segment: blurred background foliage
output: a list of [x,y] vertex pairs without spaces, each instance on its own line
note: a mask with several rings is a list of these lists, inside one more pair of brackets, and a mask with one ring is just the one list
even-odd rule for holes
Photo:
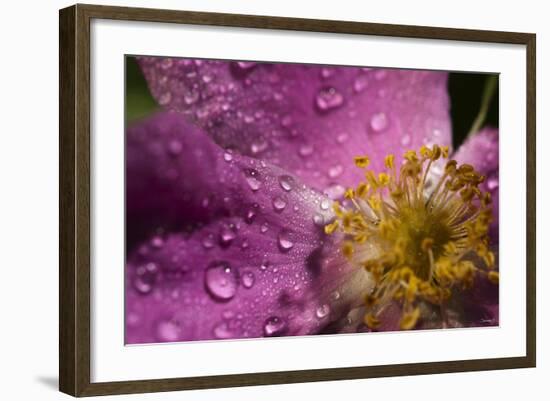
[[[449,76],[448,85],[451,103],[451,112],[453,131],[453,144],[456,149],[463,142],[471,127],[480,109],[482,97],[489,74],[466,73],[452,72]],[[144,117],[157,110],[158,106],[150,94],[145,80],[134,57],[128,56],[126,60],[126,97],[125,118],[127,123]],[[485,125],[490,125],[498,128],[499,120],[499,90],[497,84],[485,121]]]

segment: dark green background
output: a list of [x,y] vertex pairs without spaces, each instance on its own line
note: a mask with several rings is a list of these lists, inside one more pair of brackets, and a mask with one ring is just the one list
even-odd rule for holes
[[[487,74],[457,73],[450,73],[448,86],[451,102],[451,111],[453,131],[453,144],[455,148],[462,143],[479,111],[482,95],[488,75]],[[149,92],[145,81],[134,58],[126,57],[126,103],[126,120],[131,121],[148,115],[158,107]],[[498,127],[499,118],[498,102],[499,96],[498,85],[484,124]]]

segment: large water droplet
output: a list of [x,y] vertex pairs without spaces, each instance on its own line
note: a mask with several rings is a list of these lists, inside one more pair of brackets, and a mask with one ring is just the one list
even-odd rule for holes
[[374,114],[371,118],[370,123],[371,128],[376,131],[380,131],[384,130],[387,126],[388,124],[388,120],[386,114],[382,112]]
[[248,184],[252,191],[258,191],[261,187],[262,183],[261,182],[259,173],[256,170],[252,169],[246,169],[245,172],[246,179]]
[[232,299],[236,294],[238,286],[238,273],[236,268],[232,268],[227,262],[214,262],[209,265],[205,271],[205,286],[212,297],[216,300],[226,302]]
[[294,182],[294,180],[291,176],[287,175],[283,175],[279,177],[279,183],[282,189],[288,192],[292,190]]
[[136,275],[134,278],[133,285],[135,289],[139,292],[143,294],[147,294],[151,292],[156,281],[157,277],[158,270],[158,266],[154,263],[148,263],[145,265],[139,266],[136,270]]
[[323,198],[320,203],[320,208],[323,210],[328,210],[330,206],[330,200],[325,198]]
[[324,304],[316,309],[316,316],[320,319],[324,318],[329,315],[330,311],[330,307],[328,304]]
[[287,252],[291,250],[294,246],[294,243],[291,238],[291,232],[285,229],[282,229],[278,236],[278,243],[279,249],[283,252]]
[[162,320],[157,323],[155,330],[156,337],[159,341],[168,342],[174,342],[180,340],[181,328],[179,322],[172,320]]
[[287,328],[287,324],[283,319],[276,316],[271,316],[264,324],[264,335],[270,337],[281,336],[286,332]]
[[273,206],[274,210],[278,212],[282,212],[285,208],[287,203],[286,200],[279,196],[275,196],[272,201]]
[[333,87],[327,87],[329,88],[324,88],[319,91],[316,97],[315,102],[318,110],[322,112],[327,112],[335,109],[341,106],[344,102],[344,98],[342,94]]
[[253,272],[251,271],[247,271],[242,274],[241,281],[244,287],[248,289],[252,287],[254,285],[255,281],[255,276]]
[[227,150],[224,152],[224,156],[223,156],[225,161],[228,162],[232,161],[233,159],[232,151],[231,150]]

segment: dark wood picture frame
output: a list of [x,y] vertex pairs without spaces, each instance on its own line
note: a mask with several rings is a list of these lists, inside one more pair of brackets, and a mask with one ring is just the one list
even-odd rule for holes
[[[89,5],[75,5],[61,10],[59,18],[60,36],[60,115],[60,213],[59,372],[59,387],[62,392],[75,396],[86,396],[242,386],[411,375],[533,367],[536,363],[535,224],[535,126],[536,34],[380,24],[353,22],[164,10]],[[526,318],[526,356],[517,357],[341,368],[163,379],[92,383],[90,379],[90,118],[90,23],[93,18],[102,19],[156,22],[336,33],[515,44],[526,45],[527,97],[527,194]]]

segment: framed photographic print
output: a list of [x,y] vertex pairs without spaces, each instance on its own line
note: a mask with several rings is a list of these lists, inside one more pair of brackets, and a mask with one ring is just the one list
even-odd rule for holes
[[535,38],[534,34],[82,5],[60,10],[60,391],[76,396],[147,392],[528,367],[535,367]]

